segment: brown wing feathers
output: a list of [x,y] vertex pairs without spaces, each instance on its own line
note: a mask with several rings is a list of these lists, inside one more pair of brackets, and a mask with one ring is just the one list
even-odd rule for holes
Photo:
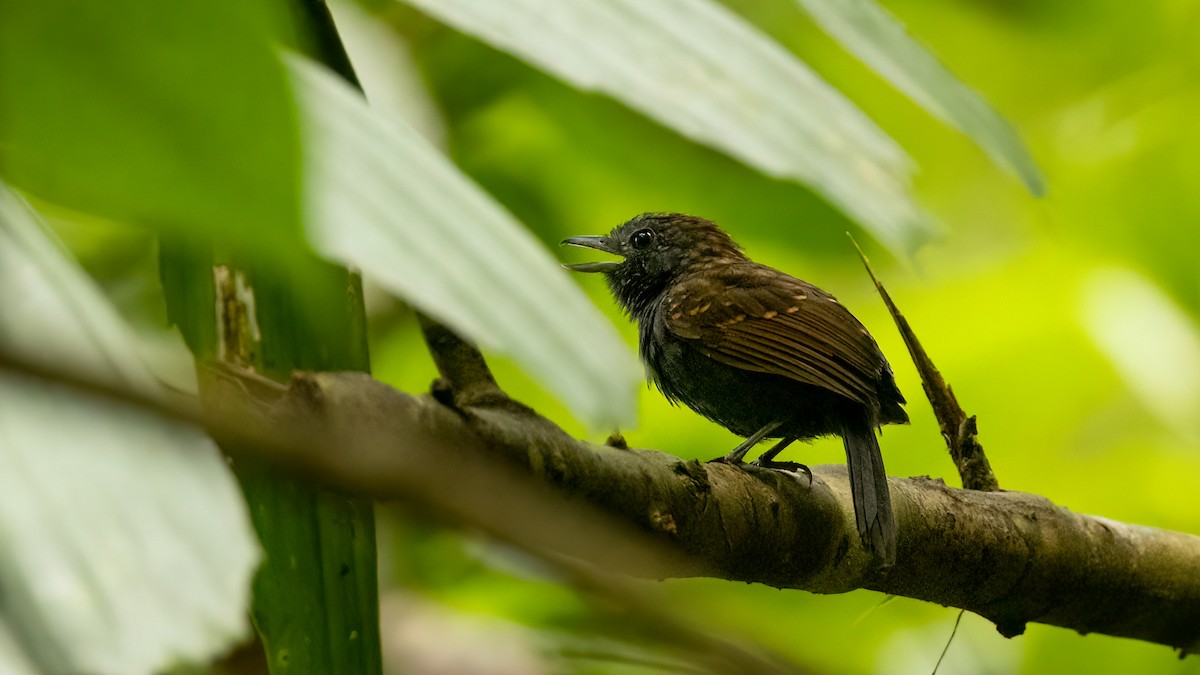
[[[827,388],[849,398],[866,403],[870,388],[854,370],[839,362],[839,353],[829,343],[809,340],[801,342],[803,334],[775,319],[750,319],[730,328],[720,341],[710,348],[717,350],[726,349],[741,342],[752,341],[757,344],[767,366],[777,365],[764,372],[773,372]],[[786,372],[779,372],[779,365],[787,365]]]
[[878,348],[864,330],[847,330],[847,326],[859,327],[857,320],[846,321],[849,312],[823,291],[794,279],[762,285],[746,285],[743,275],[737,287],[727,285],[718,277],[709,276],[678,289],[668,300],[666,327],[678,336],[697,341],[701,350],[719,362],[753,371],[780,375],[803,383],[822,387],[855,401],[875,407],[878,403],[874,383],[883,364]]

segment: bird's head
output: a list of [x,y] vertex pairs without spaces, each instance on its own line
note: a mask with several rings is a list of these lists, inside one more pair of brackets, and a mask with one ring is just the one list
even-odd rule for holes
[[563,265],[568,269],[580,272],[603,273],[614,295],[626,311],[637,318],[669,286],[682,275],[703,269],[707,266],[745,258],[737,244],[713,222],[699,217],[672,213],[647,213],[635,217],[603,236],[579,236],[566,239],[562,244],[596,249],[619,256],[622,260],[571,264]]

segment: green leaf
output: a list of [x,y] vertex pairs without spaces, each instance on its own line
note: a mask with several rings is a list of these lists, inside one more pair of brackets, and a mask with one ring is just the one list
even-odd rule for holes
[[769,175],[803,182],[871,231],[881,241],[898,251],[911,251],[928,238],[933,229],[910,197],[912,162],[905,152],[860,110],[779,45],[744,20],[711,0],[489,0],[404,0],[442,21],[514,55],[582,89],[602,92],[690,138],[724,152]]
[[300,248],[298,137],[291,95],[273,47],[278,21],[267,13],[268,4],[227,0],[169,2],[122,0],[98,3],[63,0],[7,0],[0,4],[0,151],[0,173],[10,184],[53,202],[82,211],[189,235],[213,235],[232,247],[259,245],[275,254]]
[[1045,190],[1043,179],[1035,163],[1011,126],[977,94],[948,71],[937,58],[908,35],[903,25],[873,0],[796,0],[824,30],[860,59],[933,115],[966,134],[996,162],[1011,168],[1022,178],[1031,193],[1041,196]]
[[354,71],[369,99],[371,107],[404,120],[437,147],[444,147],[446,139],[445,122],[415,64],[409,47],[397,32],[379,16],[368,11],[361,5],[345,0],[335,0],[327,3],[336,22],[336,30],[343,41]]
[[484,346],[511,356],[584,419],[601,428],[634,420],[634,392],[642,377],[634,359],[614,329],[527,230],[410,127],[368,108],[365,98],[335,75],[302,57],[287,58],[299,100],[306,143],[308,214],[312,243],[326,255],[359,268],[377,282]]
[[32,664],[0,614],[0,671],[10,675],[38,675],[38,669]]
[[[231,474],[211,441],[200,432],[110,403],[82,397],[61,387],[0,375],[0,529],[0,623],[13,637],[0,647],[0,655],[16,646],[40,671],[126,675],[159,672],[177,663],[209,660],[246,635],[250,580],[259,556],[245,508]],[[154,395],[160,387],[137,355],[137,343],[98,289],[61,250],[22,200],[0,183],[0,341],[0,349],[107,379],[136,392]]]

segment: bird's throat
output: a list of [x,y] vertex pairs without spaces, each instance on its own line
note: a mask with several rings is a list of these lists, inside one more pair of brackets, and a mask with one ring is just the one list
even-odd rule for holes
[[606,273],[606,278],[609,288],[617,302],[631,319],[640,322],[650,317],[655,307],[670,284],[669,280],[657,280],[641,277],[635,274],[629,274],[629,269],[619,269]]

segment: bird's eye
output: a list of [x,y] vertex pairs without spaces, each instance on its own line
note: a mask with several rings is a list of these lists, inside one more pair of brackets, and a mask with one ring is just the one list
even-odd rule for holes
[[642,229],[633,233],[630,238],[630,244],[636,249],[642,250],[647,248],[650,245],[654,238],[654,232],[649,229]]

